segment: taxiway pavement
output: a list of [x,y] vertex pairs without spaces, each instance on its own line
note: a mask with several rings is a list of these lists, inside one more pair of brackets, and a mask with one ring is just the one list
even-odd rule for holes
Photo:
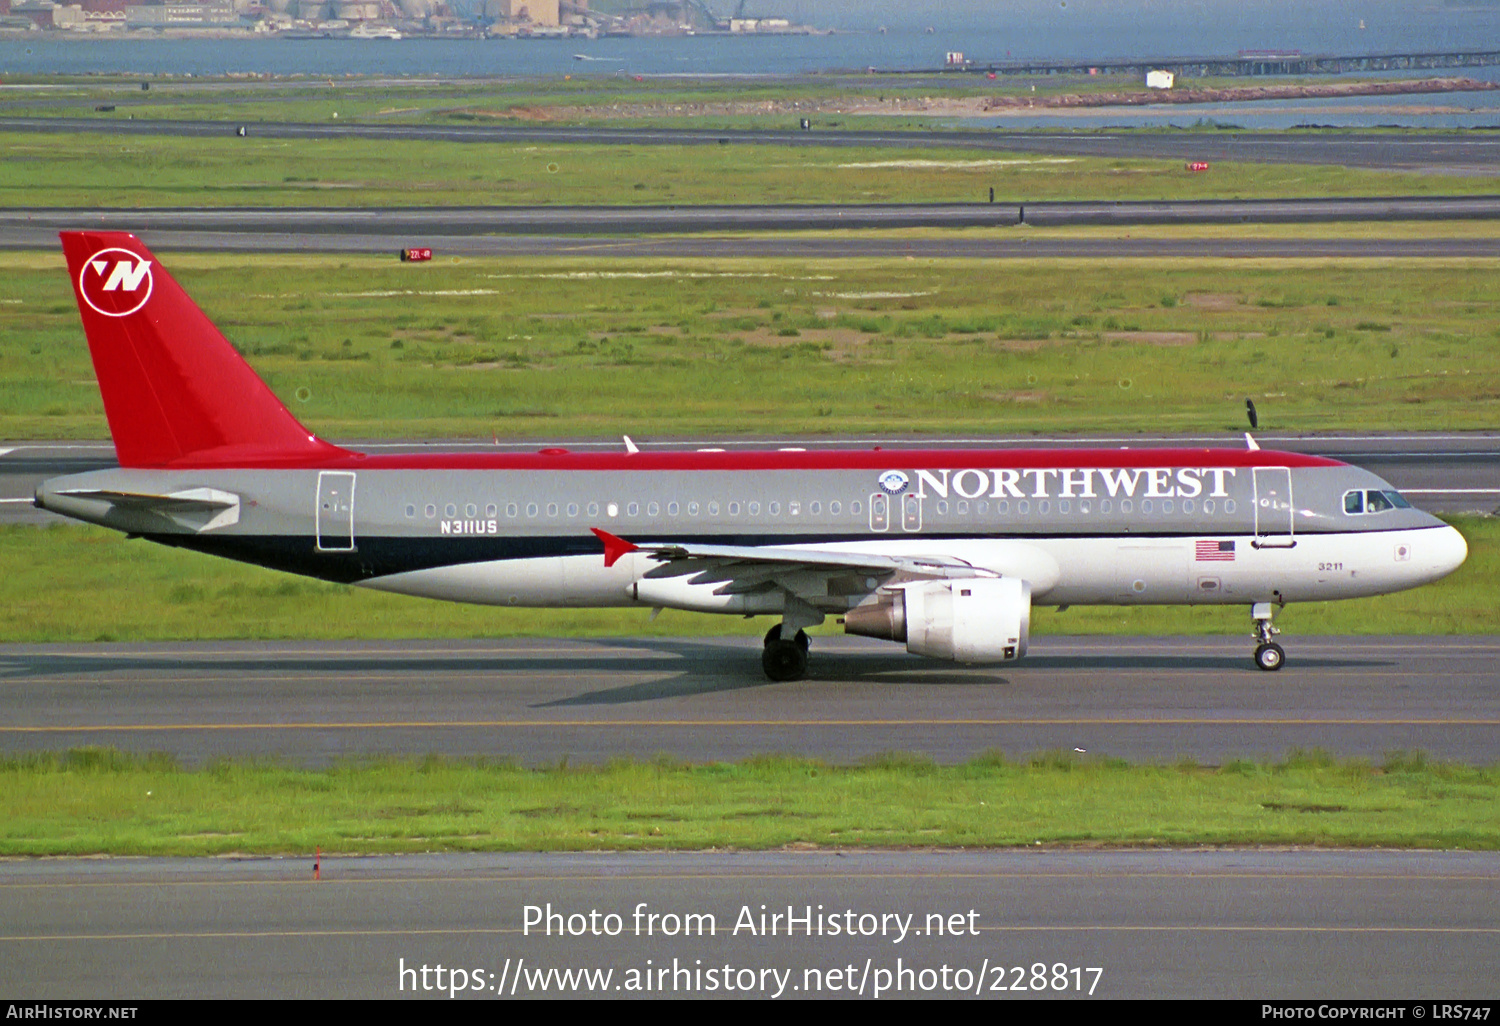
[[[8,861],[0,864],[0,991],[26,999],[261,998],[484,998],[602,995],[613,997],[983,997],[1206,998],[1417,1001],[1492,998],[1500,937],[1500,856],[1480,852],[1288,851],[1090,852],[1041,850],[996,852],[848,851],[628,855],[600,853],[324,858],[315,882],[312,858],[167,860],[153,859]],[[589,971],[566,987],[555,973]]]
[[13,753],[102,745],[133,752],[166,752],[195,765],[216,757],[275,757],[314,766],[347,756],[439,754],[517,759],[531,765],[665,754],[691,761],[736,760],[766,753],[785,753],[847,764],[892,751],[921,753],[950,764],[998,750],[1014,756],[1054,749],[1146,761],[1278,758],[1297,748],[1378,759],[1393,751],[1420,750],[1438,759],[1490,765],[1500,752],[1499,636],[1421,637],[1282,637],[1289,661],[1277,674],[1254,670],[1248,618],[1244,637],[1036,637],[1025,661],[1001,667],[967,667],[910,656],[897,644],[839,635],[815,638],[807,680],[772,684],[761,673],[759,633],[752,637],[17,645],[0,646],[0,752]]

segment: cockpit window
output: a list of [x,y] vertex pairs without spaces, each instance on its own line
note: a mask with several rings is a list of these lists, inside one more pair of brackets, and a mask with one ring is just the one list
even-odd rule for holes
[[1371,490],[1359,491],[1347,491],[1343,497],[1345,514],[1372,514],[1395,509],[1411,509],[1410,503],[1395,490]]

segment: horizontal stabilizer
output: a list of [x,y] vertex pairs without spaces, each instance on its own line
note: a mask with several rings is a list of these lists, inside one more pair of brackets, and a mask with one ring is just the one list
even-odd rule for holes
[[123,510],[157,514],[199,532],[233,525],[239,522],[241,501],[238,495],[211,488],[198,488],[163,494],[158,494],[98,489],[77,489],[58,491],[57,496],[103,501]]

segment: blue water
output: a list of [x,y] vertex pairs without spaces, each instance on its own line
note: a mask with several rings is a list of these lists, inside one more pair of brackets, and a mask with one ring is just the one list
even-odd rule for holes
[[[943,4],[903,0],[750,0],[747,14],[781,13],[837,33],[812,36],[619,38],[521,41],[409,39],[390,41],[248,39],[244,40],[74,39],[15,37],[0,39],[0,75],[70,73],[446,76],[744,76],[820,74],[878,68],[938,69],[947,51],[960,50],[973,61],[1230,55],[1248,49],[1344,54],[1500,48],[1500,2],[1461,5],[1451,0],[1302,0],[947,0]],[[1182,107],[1126,108],[1084,114],[1004,115],[986,121],[1011,126],[1068,126],[1192,124],[1200,118],[1262,128],[1310,123],[1354,126],[1388,124],[1457,128],[1500,122],[1500,92]],[[1497,81],[1497,69],[1438,71]],[[930,89],[930,81],[891,81],[891,91]],[[1014,89],[1018,83],[1011,78],[996,85]],[[731,0],[715,0],[727,12]]]

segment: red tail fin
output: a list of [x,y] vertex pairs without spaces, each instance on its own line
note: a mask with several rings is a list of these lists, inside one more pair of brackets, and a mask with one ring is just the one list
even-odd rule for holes
[[342,455],[344,450],[315,438],[291,414],[141,242],[132,234],[107,232],[65,232],[60,235],[120,464],[127,467],[154,467],[187,462],[248,462]]

